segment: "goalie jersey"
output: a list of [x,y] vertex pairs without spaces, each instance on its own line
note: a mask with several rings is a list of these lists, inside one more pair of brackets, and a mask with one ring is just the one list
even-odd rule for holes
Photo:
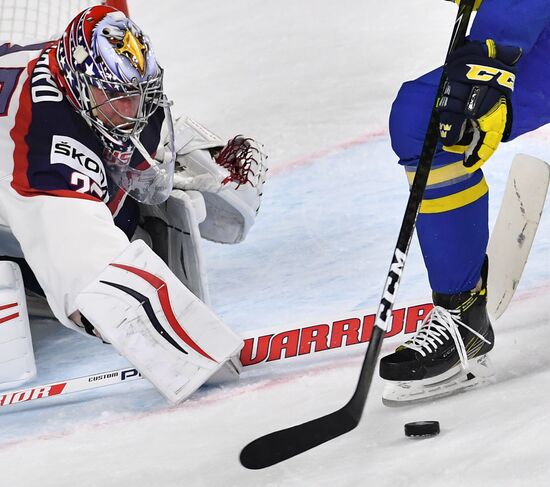
[[[138,203],[129,197],[110,180],[103,166],[103,146],[81,116],[72,107],[55,82],[55,47],[49,44],[41,44],[23,47],[4,44],[0,49],[0,148],[3,155],[0,165],[2,178],[11,178],[11,187],[20,195],[30,197],[45,195],[86,199],[105,203],[113,216],[115,224],[130,238],[135,231],[138,219]],[[154,155],[160,139],[160,132],[164,117],[163,110],[157,110],[142,133],[141,142],[150,154]],[[134,151],[131,162],[134,167],[143,161],[138,151]]]
[[[262,155],[250,139],[236,137],[223,152],[224,142],[199,124],[185,117],[178,119],[175,128],[178,169],[174,176],[174,191],[164,205],[144,205],[131,198],[110,179],[110,173],[105,170],[103,146],[81,115],[75,110],[56,83],[55,44],[47,43],[25,47],[6,44],[0,46],[0,150],[3,156],[0,162],[0,257],[25,258],[38,282],[31,289],[44,292],[55,315],[66,326],[73,328],[74,324],[68,318],[75,309],[74,296],[110,262],[126,248],[132,238],[144,239],[189,289],[206,302],[208,298],[206,279],[199,242],[201,238],[224,243],[236,243],[244,239],[255,218],[259,205],[266,170]],[[162,130],[167,112],[159,109],[154,112],[140,135],[140,141],[151,158],[161,157],[164,150]],[[133,167],[141,167],[143,157],[136,149],[129,163]],[[223,163],[212,158],[210,149],[227,156]],[[234,181],[235,174],[247,178]],[[227,161],[237,169],[228,170]],[[26,285],[36,282],[33,275]]]
[[[54,43],[46,43],[28,46],[0,45],[0,192],[0,257],[23,258],[32,270],[25,277],[26,284],[39,293],[44,292],[57,319],[70,328],[78,329],[69,317],[75,310],[74,298],[101,270],[127,247],[138,223],[139,204],[110,181],[104,167],[100,142],[81,116],[72,107],[55,82]],[[159,143],[164,113],[159,109],[141,135],[141,143],[153,155]],[[131,164],[140,164],[139,160],[132,159]],[[29,271],[27,265],[21,269]]]

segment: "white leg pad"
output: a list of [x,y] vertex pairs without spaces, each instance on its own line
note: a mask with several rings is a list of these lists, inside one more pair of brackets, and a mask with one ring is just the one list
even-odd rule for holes
[[4,389],[16,387],[36,377],[36,370],[35,359],[32,344],[23,280],[18,264],[10,261],[0,261],[0,389]]
[[138,369],[172,403],[182,402],[243,347],[243,340],[229,328],[202,302],[187,289],[156,254],[143,241],[134,242],[89,285],[75,298],[78,309],[91,323],[105,340],[110,343]]

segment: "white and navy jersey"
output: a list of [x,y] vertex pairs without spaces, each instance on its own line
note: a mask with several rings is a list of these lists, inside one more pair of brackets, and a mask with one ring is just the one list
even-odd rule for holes
[[[5,45],[0,46],[0,256],[23,257],[33,272],[55,315],[66,326],[79,329],[70,317],[77,311],[76,296],[128,247],[138,219],[138,204],[110,182],[103,165],[101,143],[83,119],[72,107],[55,81],[54,44],[50,43],[25,47]],[[158,109],[142,133],[141,142],[152,156],[158,144],[164,114]],[[143,161],[131,159],[131,165],[137,165]]]
[[[94,200],[107,205],[117,225],[130,237],[134,232],[138,218],[138,204],[109,180],[102,161],[103,147],[99,139],[63,94],[55,80],[56,66],[54,45],[46,43],[26,47],[5,45],[0,46],[0,151],[1,155],[0,168],[1,176],[13,176],[12,187],[22,196],[50,195]],[[142,133],[141,142],[153,156],[160,139],[160,131],[164,116],[163,111],[158,110]],[[138,165],[144,158],[135,150],[131,164]]]

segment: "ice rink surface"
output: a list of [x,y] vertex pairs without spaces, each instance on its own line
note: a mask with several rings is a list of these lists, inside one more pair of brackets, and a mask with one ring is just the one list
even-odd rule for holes
[[[166,73],[166,88],[175,103],[175,111],[195,118],[226,139],[239,132],[260,139],[269,155],[270,170],[261,213],[246,242],[233,247],[205,243],[213,308],[240,333],[349,309],[374,309],[378,302],[407,198],[407,184],[388,143],[387,120],[392,101],[401,83],[437,66],[444,57],[456,10],[451,4],[436,0],[374,2],[370,0],[261,0],[165,0],[153,4],[148,0],[129,0],[132,17],[150,34]],[[358,351],[346,353],[308,368],[269,368],[260,375],[244,377],[239,385],[203,388],[180,407],[171,408],[145,381],[8,408],[0,412],[0,485],[23,487],[280,486],[547,486],[550,470],[547,459],[550,442],[550,374],[549,281],[550,211],[543,219],[522,282],[508,312],[495,324],[496,344],[492,357],[498,383],[488,387],[428,404],[390,410],[381,404],[382,381],[374,380],[363,420],[354,431],[303,455],[263,471],[247,471],[237,460],[242,447],[257,436],[331,412],[345,403],[354,389],[362,356]],[[52,322],[35,322],[33,332],[40,383],[117,368],[127,363],[107,346],[79,336]],[[485,168],[491,191],[491,219],[495,219],[509,164],[517,151],[550,160],[550,130],[542,129],[504,146]],[[418,246],[414,241],[399,294],[399,303],[428,302],[429,290]],[[419,441],[403,437],[404,422],[439,419],[443,431],[437,438]],[[383,352],[390,351],[395,342],[385,344]]]

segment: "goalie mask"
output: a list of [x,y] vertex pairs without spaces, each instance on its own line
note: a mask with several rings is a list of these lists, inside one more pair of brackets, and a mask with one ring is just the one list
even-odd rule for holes
[[[157,63],[148,38],[139,27],[118,10],[104,6],[95,6],[83,11],[71,21],[58,43],[56,55],[61,83],[65,89],[67,97],[101,141],[105,149],[105,167],[116,184],[138,201],[149,204],[157,204],[167,199],[172,188],[175,154],[171,147],[165,153],[167,157],[162,161],[153,160],[139,141],[139,137],[151,117],[160,106],[165,112],[165,119],[169,132],[168,140],[173,140],[169,103],[163,92],[163,70]],[[130,167],[130,159],[136,148],[146,160],[138,167]]]

